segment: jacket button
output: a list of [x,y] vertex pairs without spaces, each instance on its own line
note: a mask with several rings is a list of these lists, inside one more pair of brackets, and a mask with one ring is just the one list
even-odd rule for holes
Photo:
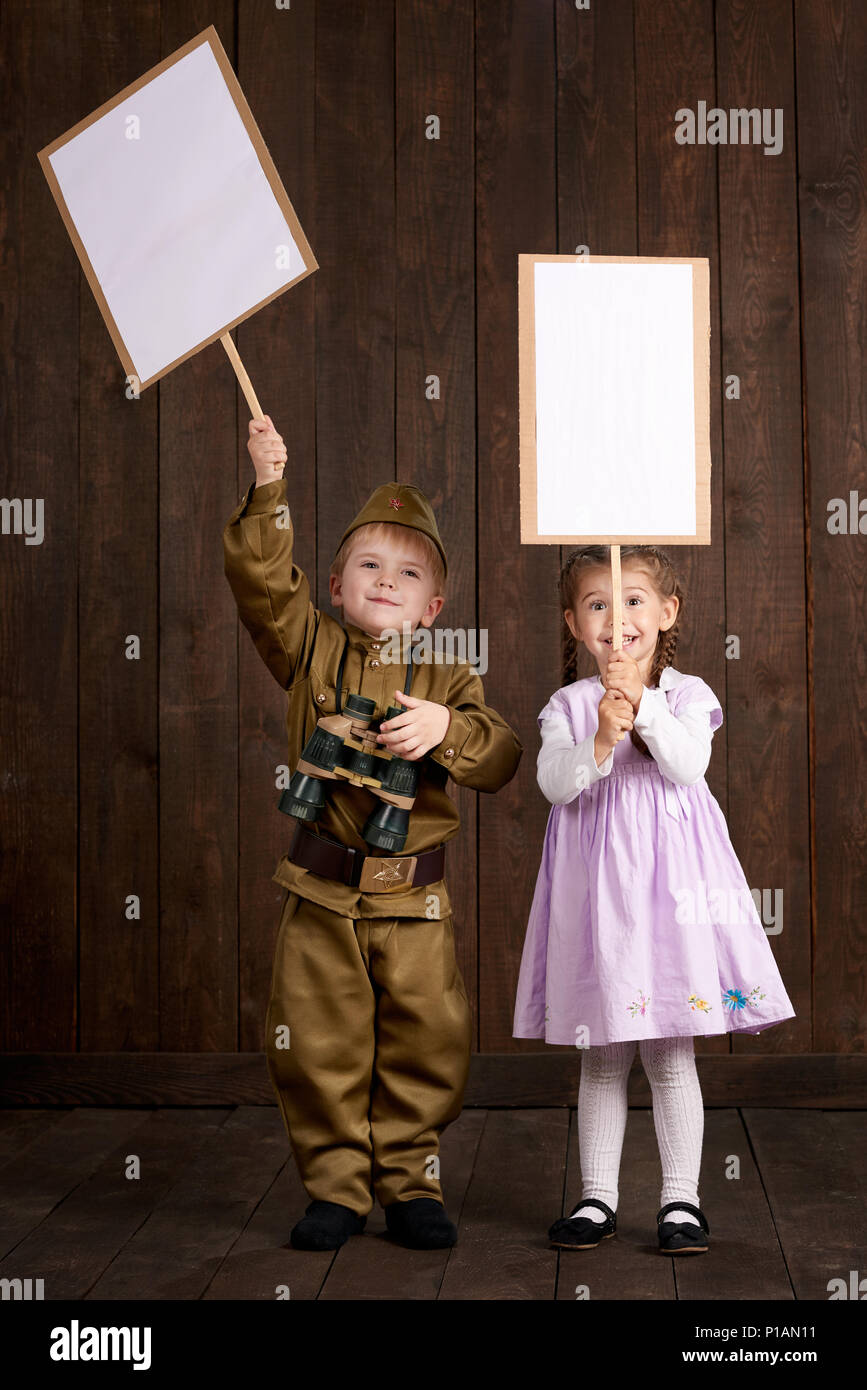
[[316,696],[317,703],[324,703],[326,697],[324,693],[321,693]]
[[370,663],[372,668],[380,668],[380,662],[374,658]]
[[378,642],[374,642],[373,644],[372,642],[372,649],[377,651],[380,649],[380,645],[382,645]]
[[445,750],[445,757],[454,757],[454,748],[449,748]]

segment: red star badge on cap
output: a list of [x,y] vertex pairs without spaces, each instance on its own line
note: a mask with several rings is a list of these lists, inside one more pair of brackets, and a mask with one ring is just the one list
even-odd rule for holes
[[389,505],[396,510],[401,507],[405,505],[399,498],[396,497],[389,499]]

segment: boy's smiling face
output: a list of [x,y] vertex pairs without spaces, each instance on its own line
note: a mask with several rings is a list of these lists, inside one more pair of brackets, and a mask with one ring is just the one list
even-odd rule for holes
[[[678,598],[662,599],[656,591],[646,570],[625,562],[621,570],[622,624],[623,648],[638,664],[643,682],[647,684],[660,630],[667,630],[675,621],[679,606]],[[612,587],[610,567],[581,569],[573,609],[564,611],[565,620],[576,639],[584,642],[592,656],[596,659],[600,674],[604,676],[612,646]]]
[[412,633],[421,625],[429,628],[443,606],[444,597],[436,593],[430,562],[423,558],[423,549],[414,542],[411,528],[395,525],[385,537],[374,541],[363,535],[352,545],[341,576],[331,574],[329,583],[332,605],[343,608],[345,621],[355,625],[374,637],[380,637],[388,629],[396,629],[401,635],[407,622]]

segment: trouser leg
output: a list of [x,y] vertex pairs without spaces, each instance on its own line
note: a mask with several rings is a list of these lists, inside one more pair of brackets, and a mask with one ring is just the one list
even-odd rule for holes
[[310,1198],[341,1203],[363,1216],[372,1208],[371,1185],[372,1151],[369,1108],[374,1051],[375,996],[368,974],[364,925],[340,916],[291,892],[285,902],[277,939],[266,1027],[267,1064],[301,1178]]
[[439,1175],[439,1135],[460,1114],[469,1069],[472,1037],[471,1010],[455,956],[452,915],[439,920],[421,919],[370,920],[370,968],[376,991],[376,1047],[370,1117],[374,1156],[373,1177],[376,1194],[382,1206],[423,1196],[443,1201]]

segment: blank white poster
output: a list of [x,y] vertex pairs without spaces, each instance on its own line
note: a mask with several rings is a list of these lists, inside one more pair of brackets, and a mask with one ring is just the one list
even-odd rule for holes
[[694,389],[694,335],[692,266],[580,262],[535,263],[536,444],[538,535],[694,536],[696,529],[696,431]]
[[144,382],[271,297],[304,272],[305,264],[209,44],[202,43],[52,153],[49,159],[72,218],[140,380]]

